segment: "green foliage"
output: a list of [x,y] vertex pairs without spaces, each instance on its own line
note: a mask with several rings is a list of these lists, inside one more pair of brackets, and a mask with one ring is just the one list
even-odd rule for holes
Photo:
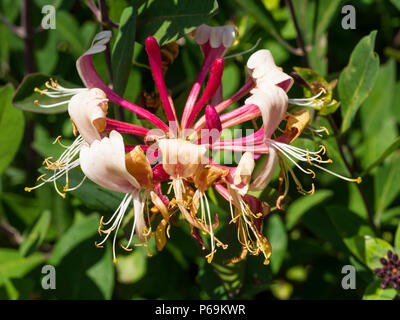
[[14,91],[11,85],[8,85],[0,89],[0,175],[2,174],[14,158],[19,148],[22,138],[24,130],[24,118],[22,112],[12,107],[11,103],[11,99]]
[[[297,29],[284,0],[120,0],[106,1],[111,22],[103,25],[114,33],[110,44],[113,90],[133,103],[140,104],[139,97],[144,90],[150,93],[156,91],[143,45],[147,36],[155,36],[162,46],[181,37],[178,55],[166,73],[166,83],[178,112],[182,112],[188,94],[202,64],[202,53],[189,34],[200,24],[222,25],[234,22],[239,34],[226,56],[240,54],[226,59],[222,81],[224,99],[234,94],[246,80],[245,65],[251,53],[239,54],[250,49],[261,39],[256,49],[269,49],[279,67],[289,74],[294,71],[306,81],[306,86],[295,84],[288,94],[290,98],[313,97],[324,87],[323,105],[309,109],[314,129],[326,128],[330,135],[319,132],[297,138],[293,145],[315,150],[322,143],[333,162],[323,166],[344,176],[362,176],[363,181],[359,186],[342,180],[314,167],[317,177],[313,180],[293,166],[294,173],[306,190],[316,187],[313,195],[303,196],[298,193],[291,177],[289,192],[283,203],[284,211],[276,208],[277,193],[280,188],[277,169],[267,189],[253,193],[269,204],[271,211],[264,219],[263,231],[273,247],[269,265],[263,265],[263,256],[249,256],[238,263],[225,263],[227,259],[240,255],[236,227],[231,221],[229,204],[211,189],[207,193],[212,213],[217,213],[219,218],[216,237],[230,246],[225,250],[220,247],[209,265],[204,257],[205,252],[192,236],[186,221],[177,214],[171,226],[167,243],[163,251],[157,252],[153,237],[148,248],[135,246],[132,252],[124,252],[117,243],[126,243],[131,231],[133,216],[130,208],[116,239],[116,265],[110,242],[101,249],[94,246],[103,238],[98,232],[100,217],[110,218],[121,202],[123,194],[107,190],[86,179],[80,188],[68,193],[65,200],[55,192],[53,184],[47,184],[26,194],[23,187],[34,185],[39,174],[51,172],[40,167],[44,158],[52,156],[54,161],[65,149],[52,141],[62,134],[61,144],[70,145],[74,140],[66,104],[51,108],[41,108],[33,103],[36,99],[42,106],[64,101],[42,95],[34,89],[46,89],[45,84],[51,77],[67,88],[82,87],[75,67],[76,59],[89,48],[94,35],[103,28],[84,1],[56,1],[34,0],[32,25],[39,26],[42,16],[40,8],[50,2],[57,7],[56,30],[36,30],[33,36],[34,73],[26,74],[24,41],[0,22],[0,237],[0,299],[211,299],[347,299],[386,300],[399,299],[399,291],[392,288],[380,289],[381,281],[373,272],[389,249],[400,253],[400,137],[400,85],[397,64],[400,56],[394,40],[398,32],[399,0],[346,1],[293,0],[294,14],[303,37],[307,58],[299,47]],[[357,30],[342,30],[341,25],[341,7],[348,2],[357,6]],[[17,26],[20,22],[20,1],[0,0],[0,13]],[[47,264],[54,265],[57,273],[57,290],[42,290],[40,269]],[[342,290],[340,269],[350,263],[357,270],[357,290]],[[96,70],[106,83],[111,85],[105,56],[102,52],[93,57]],[[73,188],[83,180],[83,174],[78,167],[69,172],[68,185]],[[131,112],[124,112],[125,121],[141,125],[146,123]],[[143,144],[139,139],[125,135],[130,144]],[[242,129],[253,128],[258,122],[235,127]],[[66,181],[64,176],[56,184],[61,191]],[[227,110],[243,105],[245,96]],[[117,107],[109,103],[110,118]],[[257,171],[265,164],[259,160]],[[205,241],[206,250],[210,249],[209,241]],[[155,113],[162,114],[162,106]]]
[[203,23],[215,14],[218,8],[218,4],[216,0],[191,1],[192,0],[165,0],[161,2],[154,0],[148,0],[143,3],[138,10],[137,28],[137,39],[141,44],[149,36],[154,36],[161,45],[176,40],[181,36],[190,32],[197,26]]
[[349,129],[360,106],[369,94],[375,82],[379,68],[379,58],[374,51],[374,47],[376,35],[376,30],[369,35],[363,38],[357,45],[351,55],[348,66],[341,72],[339,79],[338,87],[342,108],[341,108],[343,120],[342,127],[342,132],[343,132]]

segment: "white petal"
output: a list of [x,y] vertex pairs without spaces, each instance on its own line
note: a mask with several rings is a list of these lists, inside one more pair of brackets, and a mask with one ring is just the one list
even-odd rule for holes
[[229,48],[232,46],[234,40],[236,35],[235,28],[233,25],[227,25],[222,28],[224,28],[223,35],[223,40],[222,40],[224,47]]
[[94,182],[104,187],[112,190],[126,193],[131,192],[135,188],[140,188],[139,184],[134,177],[129,174],[125,165],[125,151],[122,137],[117,131],[112,131],[109,138],[103,138],[101,141],[97,140],[93,142],[90,146],[86,145],[82,146],[80,153],[80,162],[82,170],[87,177]]
[[269,139],[273,133],[278,127],[287,109],[288,103],[288,96],[284,90],[272,84],[268,85],[270,86],[265,86],[262,91],[260,88],[256,88],[251,91],[252,95],[247,100],[246,98],[245,104],[254,104],[258,106],[261,112],[262,117],[263,121],[264,131],[264,140]]
[[100,104],[107,100],[105,94],[99,89],[95,88],[77,94],[72,97],[68,105],[68,112],[71,118],[71,119],[86,142],[90,144],[95,140],[100,140],[100,135],[98,131],[94,125],[93,126],[93,121],[100,118],[105,118],[106,114],[100,106]]
[[210,36],[210,46],[213,48],[217,48],[221,46],[222,39],[223,35],[223,27],[211,27]]
[[209,39],[211,28],[208,26],[204,24],[203,24],[196,28],[195,40],[198,45],[201,45],[206,43]]
[[271,179],[275,169],[277,161],[277,154],[276,150],[272,147],[270,147],[267,161],[262,171],[252,183],[250,186],[250,190],[262,190],[267,186]]

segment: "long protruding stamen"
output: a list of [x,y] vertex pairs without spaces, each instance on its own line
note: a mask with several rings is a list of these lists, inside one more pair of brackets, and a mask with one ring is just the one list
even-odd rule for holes
[[[64,146],[67,150],[64,151],[59,158],[59,159],[53,162],[50,160],[51,158],[46,158],[42,163],[46,165],[46,169],[49,170],[54,171],[54,174],[49,178],[45,179],[45,174],[41,176],[37,179],[42,181],[41,183],[33,187],[26,187],[25,190],[29,192],[40,187],[49,182],[53,182],[56,190],[59,195],[65,198],[65,192],[77,189],[83,182],[83,181],[77,186],[70,189],[68,186],[68,171],[78,166],[79,166],[79,159],[73,160],[78,154],[83,143],[83,139],[82,136],[78,136],[74,141],[71,146],[67,147]],[[56,181],[65,175],[66,179],[66,183],[64,187],[64,192],[60,192],[57,186]],[[59,143],[59,137],[54,141]]]
[[294,105],[300,106],[315,107],[320,107],[322,106],[324,102],[320,100],[320,101],[317,100],[321,95],[326,94],[326,90],[322,88],[321,89],[319,92],[319,93],[312,97],[308,98],[299,98],[289,99],[289,104]]
[[244,55],[253,51],[256,49],[262,39],[260,38],[259,37],[254,46],[249,49],[235,54],[229,55],[224,57],[225,60],[230,59],[235,57]]
[[112,231],[116,230],[115,231],[113,239],[113,258],[114,264],[116,261],[116,257],[115,246],[117,234],[124,216],[127,210],[132,199],[132,194],[128,193],[124,196],[124,197],[119,206],[112,216],[108,221],[104,223],[101,218],[101,224],[100,226],[109,224],[110,222],[114,220],[113,224],[112,225],[109,229],[105,230],[99,230],[104,234],[106,234],[105,238],[99,243],[94,243],[98,247],[102,247],[102,246],[107,240],[112,232]]

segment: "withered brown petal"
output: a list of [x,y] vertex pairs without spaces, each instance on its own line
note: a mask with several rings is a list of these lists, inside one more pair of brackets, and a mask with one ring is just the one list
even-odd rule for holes
[[134,149],[125,155],[125,160],[127,171],[144,187],[149,190],[153,190],[153,174],[152,169],[148,160],[145,154],[139,145],[134,148]]

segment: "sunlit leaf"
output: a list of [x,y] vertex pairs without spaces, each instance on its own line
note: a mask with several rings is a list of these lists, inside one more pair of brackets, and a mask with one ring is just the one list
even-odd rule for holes
[[374,85],[379,69],[379,57],[374,51],[375,40],[376,36],[376,31],[374,31],[360,41],[352,52],[348,66],[341,72],[339,79],[338,87],[340,98],[342,105],[342,114],[343,120],[341,128],[342,132],[346,131],[350,126],[362,102],[366,99]]
[[154,36],[161,45],[176,40],[184,34],[189,33],[197,26],[205,22],[216,13],[218,6],[217,1],[213,0],[192,1],[190,0],[165,0],[161,1],[149,0],[142,4],[138,11],[137,30],[137,41],[143,43],[148,36]]
[[0,89],[0,175],[2,174],[14,158],[22,140],[24,129],[24,118],[22,112],[14,108],[11,103],[12,96],[14,91],[11,85],[8,85]]

